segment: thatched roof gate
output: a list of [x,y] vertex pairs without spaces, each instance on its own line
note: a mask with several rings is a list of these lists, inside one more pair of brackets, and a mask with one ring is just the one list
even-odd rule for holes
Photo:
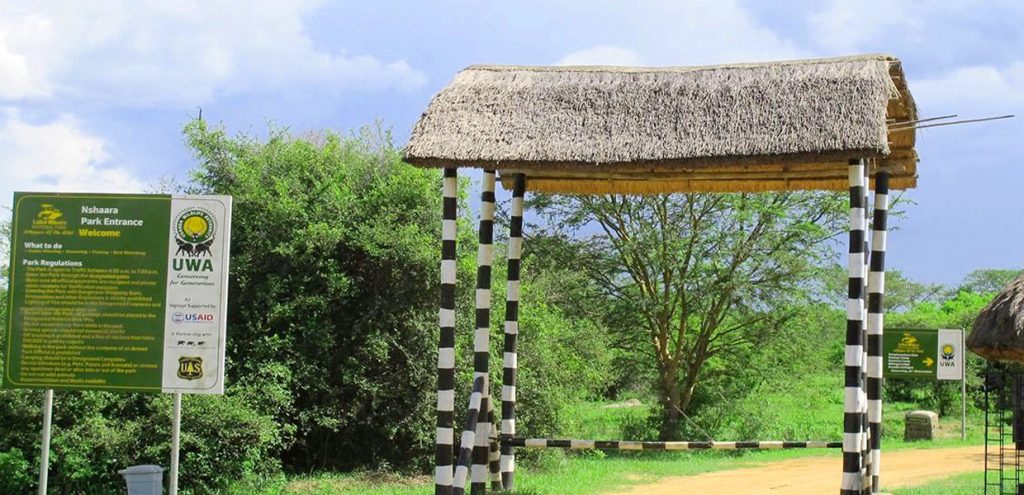
[[[699,67],[646,68],[624,67],[535,67],[480,65],[468,67],[436,95],[416,125],[405,153],[406,161],[417,166],[444,168],[435,494],[462,495],[469,475],[471,493],[485,493],[488,479],[495,488],[512,489],[516,445],[570,447],[575,445],[636,446],[640,443],[523,439],[516,437],[515,416],[520,261],[524,191],[581,194],[642,194],[684,192],[747,192],[793,190],[849,190],[851,207],[843,432],[843,442],[716,442],[736,448],[835,446],[844,449],[841,494],[878,493],[881,426],[881,344],[888,189],[914,188],[917,177],[915,142],[917,112],[898,59],[884,54],[839,58]],[[474,346],[474,389],[457,459],[454,454],[456,226],[457,168],[484,168],[481,197]],[[496,173],[512,193],[500,424],[491,398],[489,357],[490,295]],[[873,231],[868,233],[868,189],[875,184]]]

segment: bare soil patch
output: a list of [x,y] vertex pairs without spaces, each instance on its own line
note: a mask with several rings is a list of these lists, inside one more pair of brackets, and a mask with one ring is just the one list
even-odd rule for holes
[[[618,491],[616,495],[685,495],[689,494],[800,495],[818,495],[838,492],[842,461],[840,457],[811,457],[766,463],[746,468],[708,473],[692,476],[666,478],[651,484],[638,485],[624,491]],[[934,480],[972,471],[981,471],[983,467],[983,446],[969,447],[891,451],[882,451],[882,464],[881,481],[883,490],[919,485]]]

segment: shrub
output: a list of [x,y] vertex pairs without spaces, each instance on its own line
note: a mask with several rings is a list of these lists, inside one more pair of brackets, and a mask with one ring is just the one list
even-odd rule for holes
[[24,491],[26,487],[31,487],[34,481],[31,475],[33,470],[30,464],[21,451],[16,448],[12,448],[5,452],[0,451],[0,493],[7,493],[12,494]]

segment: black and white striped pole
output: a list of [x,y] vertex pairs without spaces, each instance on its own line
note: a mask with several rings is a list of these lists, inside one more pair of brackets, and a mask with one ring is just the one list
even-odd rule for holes
[[483,413],[476,426],[475,443],[472,456],[471,482],[470,493],[474,495],[486,494],[488,477],[491,424],[488,418],[492,418],[489,381],[491,282],[491,277],[493,258],[493,223],[495,208],[495,170],[484,170],[482,178],[478,253],[477,258],[477,275],[474,342],[474,379],[483,379],[480,409]]
[[454,472],[452,494],[457,495],[464,495],[467,475],[472,459],[481,409],[482,391],[485,380],[479,377],[475,379],[470,399],[465,426],[460,439],[460,451],[457,465]]
[[502,483],[500,469],[500,456],[498,427],[495,419],[493,401],[488,411],[488,421],[490,424],[489,447],[489,454],[488,459],[491,488],[495,490],[502,490],[504,487]]
[[865,409],[862,377],[864,365],[863,333],[865,307],[864,296],[866,269],[864,258],[866,222],[864,208],[866,182],[864,172],[865,162],[861,159],[849,161],[849,182],[850,218],[848,276],[847,327],[845,345],[843,457],[843,472],[841,482],[841,495],[859,495],[863,489],[863,413]]
[[441,271],[441,292],[439,318],[440,332],[438,354],[437,408],[437,420],[435,466],[435,495],[452,495],[453,486],[454,404],[455,362],[455,294],[456,272],[456,219],[457,197],[457,173],[455,168],[445,168],[443,174],[443,197]]
[[[870,485],[870,436],[868,416],[867,389],[867,379],[868,375],[867,364],[868,353],[867,348],[867,338],[868,332],[867,317],[862,320],[862,336],[861,340],[863,353],[861,378],[862,434],[861,444],[862,460],[861,474],[863,491],[868,492]],[[865,221],[864,250],[864,273],[868,273],[871,252],[869,246],[869,241],[867,232],[870,218],[871,161],[864,160],[864,189],[863,213]],[[864,301],[866,310],[867,301],[868,277],[864,277],[863,281],[864,287]]]
[[870,438],[870,473],[871,493],[879,493],[880,456],[881,438],[883,366],[882,347],[884,328],[884,316],[883,307],[885,283],[885,255],[887,240],[887,214],[889,203],[889,172],[880,171],[876,174],[871,243],[870,268],[868,276],[867,333],[867,385],[868,419]]
[[502,398],[501,407],[502,416],[500,433],[501,443],[500,467],[502,485],[507,490],[514,490],[514,479],[515,463],[514,446],[505,441],[515,437],[516,432],[515,417],[517,368],[518,325],[522,245],[523,237],[523,217],[526,176],[518,173],[514,178],[511,205],[507,276],[506,305],[504,329]]

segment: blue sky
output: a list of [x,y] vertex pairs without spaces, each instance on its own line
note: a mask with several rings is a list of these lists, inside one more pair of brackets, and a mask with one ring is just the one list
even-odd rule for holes
[[[462,68],[473,63],[555,64],[690,65],[885,52],[901,57],[922,117],[957,113],[966,118],[1024,111],[1024,1],[884,1],[880,0],[770,1],[542,1],[490,2],[473,0],[328,2],[324,1],[102,0],[89,2],[0,0],[0,205],[9,206],[12,190],[140,191],[163,177],[181,177],[194,163],[181,138],[181,126],[201,108],[206,119],[224,123],[231,131],[261,134],[269,121],[300,131],[329,128],[345,131],[381,119],[402,143],[428,100]],[[923,281],[955,283],[973,269],[983,267],[1024,267],[1024,165],[1021,161],[1024,118],[998,122],[923,130],[919,135],[920,185],[907,196],[916,202],[890,238],[889,265]]]

